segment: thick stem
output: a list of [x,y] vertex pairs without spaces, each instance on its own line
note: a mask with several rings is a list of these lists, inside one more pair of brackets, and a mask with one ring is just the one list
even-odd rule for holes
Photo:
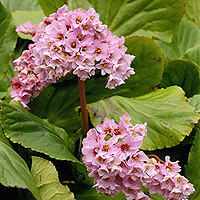
[[84,81],[81,81],[79,77],[78,79],[79,91],[80,102],[81,110],[82,119],[83,123],[83,127],[84,135],[86,136],[87,133],[89,129],[88,120],[88,116],[86,106],[86,99],[85,94]]

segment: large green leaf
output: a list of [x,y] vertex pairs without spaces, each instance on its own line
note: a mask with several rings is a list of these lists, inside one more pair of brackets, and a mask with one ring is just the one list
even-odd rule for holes
[[169,1],[161,0],[120,0],[116,1],[108,0],[69,0],[68,3],[69,7],[73,9],[80,7],[86,9],[90,6],[95,8],[95,9],[100,15],[103,22],[108,25],[109,29],[116,35],[121,36],[139,35],[158,38],[167,42],[171,41],[172,34],[179,23],[183,15],[185,1],[181,0],[167,0]]
[[108,200],[126,200],[126,199],[123,193],[121,192],[117,195],[113,197],[110,197],[105,195],[101,193],[98,193],[95,188],[92,188],[92,186],[81,185],[77,185],[77,184],[75,185],[70,185],[70,188],[74,193],[77,200],[103,200],[101,199]]
[[7,88],[10,86],[11,82],[10,82],[12,77],[13,71],[13,70],[10,66],[10,62],[12,51],[14,50],[17,40],[17,35],[15,31],[15,26],[11,15],[9,12],[0,2],[0,14],[1,12],[0,19],[0,28],[1,32],[0,37],[0,64],[1,62],[0,69],[0,98],[2,98],[6,96]]
[[74,144],[65,131],[62,129],[54,126],[47,121],[39,118],[25,110],[19,103],[15,102],[11,104],[8,104],[2,101],[1,104],[1,111],[0,115],[2,128],[5,134],[9,139],[15,143],[19,143],[27,148],[31,148],[31,149],[48,155],[51,157],[58,159],[71,161],[78,162],[72,153],[74,148]]
[[36,157],[32,157],[32,164],[31,171],[35,181],[37,187],[42,198],[42,200],[75,200],[73,193],[72,194],[67,186],[63,186],[59,181],[58,174],[54,165],[49,161],[42,158]]
[[164,58],[162,51],[158,48],[157,44],[151,39],[146,37],[127,37],[126,40],[125,44],[128,48],[127,53],[131,54],[136,56],[136,57],[132,63],[132,67],[134,68],[136,73],[127,80],[125,85],[120,86],[122,87],[117,88],[118,91],[113,93],[116,94],[134,97],[132,96],[138,96],[149,92],[152,91],[152,88],[158,85],[161,81],[165,63]]
[[196,127],[196,134],[193,146],[192,147],[189,155],[187,167],[186,165],[185,170],[185,174],[188,179],[194,184],[196,190],[195,193],[188,199],[195,200],[199,200],[200,198],[200,183],[199,179],[200,175],[200,159],[199,161],[200,153],[200,131],[199,127]]
[[142,149],[147,150],[152,150],[175,146],[181,142],[185,137],[189,135],[195,125],[200,117],[200,115],[194,112],[194,108],[186,102],[186,98],[184,97],[184,93],[182,89],[176,86],[165,89],[161,89],[156,91],[139,97],[133,98],[128,98],[119,96],[115,96],[101,100],[97,102],[87,105],[89,112],[91,121],[95,127],[99,124],[101,124],[105,117],[115,119],[118,123],[119,117],[128,112],[132,119],[132,123],[141,123],[148,122],[147,135],[142,146]]
[[29,189],[36,198],[36,199],[41,200],[41,198],[38,190],[35,184],[35,182],[31,173],[26,163],[25,162],[14,150],[4,143],[0,141],[0,183],[4,185],[5,186],[16,187],[20,188]]
[[200,1],[198,0],[187,0],[186,9],[186,17],[194,22],[198,25],[200,26],[200,14],[199,16],[200,10]]
[[185,60],[172,60],[167,63],[167,66],[166,66],[164,71],[162,80],[160,84],[160,87],[164,87],[165,88],[174,85],[180,86],[186,92],[186,96],[189,97],[190,97],[198,93],[200,93],[200,67],[195,63],[191,61]]
[[[42,21],[43,21],[44,17],[43,11],[42,10],[32,11],[20,10],[16,10],[18,11],[12,12],[12,16],[15,22],[16,26],[17,27],[22,24],[28,21],[30,21],[32,24],[37,25]],[[19,36],[24,39],[32,39],[32,36],[23,34],[22,33],[18,33]]]
[[171,43],[166,43],[161,41],[157,41],[160,47],[163,51],[166,57],[170,59],[172,59],[181,58],[189,49],[194,47],[200,44],[200,31],[199,27],[185,18],[183,18],[176,33],[174,35]]
[[57,126],[64,128],[71,136],[76,136],[76,131],[81,128],[81,125],[76,116],[76,114],[74,111],[75,107],[79,105],[79,101],[78,84],[77,80],[72,79],[71,81],[68,81],[49,86],[48,88],[45,88],[43,92],[30,104],[31,112],[32,112],[42,118],[46,118],[52,123]]
[[39,5],[37,0],[1,0],[2,3],[12,12],[18,10],[39,10],[41,9]]
[[[137,73],[128,79],[124,85],[118,87],[114,90],[110,90],[105,88],[106,82],[106,77],[101,77],[97,76],[93,77],[89,80],[85,81],[85,86],[87,102],[90,103],[101,99],[111,95],[116,94],[130,97],[142,95],[152,91],[155,86],[160,83],[162,76],[164,65],[164,59],[162,51],[158,47],[155,42],[151,39],[143,37],[132,37],[126,38],[126,42],[125,44],[128,48],[128,53],[136,56],[135,60],[132,62],[132,66]],[[71,136],[81,127],[79,122],[75,114],[74,110],[79,104],[78,81],[76,77],[73,78],[69,79],[50,86],[43,91],[34,101],[29,104],[32,112],[40,117],[49,119],[48,120],[52,123],[60,127],[63,127]],[[68,74],[66,78],[70,76]]]

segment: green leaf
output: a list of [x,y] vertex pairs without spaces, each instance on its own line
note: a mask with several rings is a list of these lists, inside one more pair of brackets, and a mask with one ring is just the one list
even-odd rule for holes
[[170,59],[174,59],[181,58],[189,49],[194,47],[200,44],[200,31],[199,27],[185,18],[183,18],[179,26],[177,31],[174,35],[171,43],[166,43],[161,41],[157,41],[157,42],[162,50],[163,50],[165,56]]
[[52,13],[55,13],[57,10],[59,8],[66,3],[67,3],[67,0],[38,0],[40,5],[42,8],[46,16],[47,16]]
[[186,177],[190,180],[191,183],[193,183],[196,190],[194,194],[188,199],[193,200],[199,200],[200,196],[200,184],[199,180],[200,174],[200,162],[199,158],[200,154],[200,129],[198,128],[196,128],[196,134],[195,138],[194,143],[190,151],[189,157],[188,159],[188,163],[186,167],[185,168],[185,173]]
[[167,42],[170,42],[175,29],[178,25],[183,15],[185,1],[181,0],[170,0],[166,1],[160,0],[153,0],[149,1],[143,0],[138,1],[136,0],[120,0],[116,1],[108,0],[69,0],[68,3],[70,9],[76,9],[80,7],[86,9],[90,6],[94,8],[100,15],[101,19],[103,23],[107,24],[109,28],[115,35],[122,36],[139,35],[158,38]]
[[191,99],[190,97],[188,102],[194,107],[195,107],[195,112],[200,113],[200,94],[196,95],[194,95]]
[[186,96],[189,97],[190,97],[198,93],[200,93],[200,67],[195,63],[191,61],[185,60],[173,60],[168,62],[166,67],[165,67],[162,80],[160,84],[160,87],[166,88],[167,87],[174,85],[180,86],[186,92]]
[[15,143],[19,143],[25,147],[48,155],[51,157],[58,159],[71,161],[78,162],[72,153],[74,149],[74,144],[65,131],[62,129],[52,125],[47,120],[41,119],[25,110],[17,101],[11,104],[8,104],[2,101],[1,104],[1,124],[5,134],[11,141]]
[[195,62],[199,65],[200,65],[200,55],[199,57],[200,53],[200,43],[199,45],[189,48],[182,56],[182,58],[191,60]]
[[[44,20],[44,15],[42,10],[33,11],[29,11],[21,10],[23,11],[19,10],[21,11],[17,10],[19,11],[12,12],[12,16],[15,22],[16,26],[17,27],[22,24],[28,21],[30,21],[32,24],[37,25]],[[32,37],[31,35],[27,35],[20,33],[18,33],[19,36],[24,39],[30,39],[31,41]]]
[[77,200],[103,200],[101,199],[108,200],[126,200],[126,199],[123,193],[121,192],[117,195],[113,197],[110,197],[105,195],[101,193],[97,193],[96,189],[91,186],[81,185],[77,185],[77,184],[75,185],[70,185],[71,192],[72,191],[73,191],[75,195],[76,199]]
[[133,97],[134,96],[138,96],[149,92],[152,91],[153,87],[157,86],[160,82],[161,81],[164,68],[165,61],[164,58],[162,51],[158,48],[157,44],[151,39],[146,37],[127,37],[126,40],[125,44],[128,48],[127,53],[131,54],[136,56],[136,57],[132,63],[132,67],[133,67],[135,71],[135,75],[131,76],[127,81],[126,79],[126,84],[119,87],[117,87],[117,92],[113,91],[114,94],[129,96]]
[[36,186],[33,178],[26,163],[25,162],[14,150],[4,143],[3,144],[0,140],[0,183],[4,185],[5,186],[16,187],[20,188],[29,189],[35,197],[39,200],[41,200],[41,198],[38,190]]
[[94,179],[93,177],[89,177],[88,175],[89,173],[85,165],[83,165],[85,164],[81,162],[79,163],[71,162],[69,163],[71,171],[73,177],[73,181],[74,180],[76,184],[85,185],[89,185],[93,186],[94,184]]
[[94,7],[95,9],[100,15],[102,22],[108,25],[110,30],[116,35],[121,36],[139,35],[158,38],[167,42],[170,42],[175,29],[178,25],[183,15],[184,9],[185,1],[181,0],[170,0],[166,1],[160,0],[155,0],[149,1],[143,0],[139,1],[133,0],[120,0],[116,1],[106,0],[59,0],[58,1],[52,0],[38,0],[45,14],[48,15],[51,13],[56,12],[56,10],[67,2],[70,9],[75,9],[80,8],[87,9],[90,7]]
[[9,94],[11,86],[11,80],[15,73],[14,72],[12,67],[10,63],[9,63],[7,67],[7,71],[5,72],[4,73],[4,74],[1,80],[0,81],[0,99],[2,99],[8,96],[9,96]]
[[184,93],[182,89],[176,86],[165,89],[161,89],[156,91],[139,97],[133,98],[129,98],[118,96],[107,98],[87,105],[89,111],[90,117],[92,123],[95,127],[99,124],[101,124],[105,117],[112,119],[114,119],[119,123],[119,117],[128,112],[132,119],[132,123],[141,123],[148,122],[147,131],[147,136],[143,142],[142,149],[147,150],[152,150],[175,146],[181,142],[185,137],[189,135],[198,119],[200,118],[199,114],[194,113],[194,108],[186,102],[186,98],[184,97]]
[[9,141],[5,136],[3,132],[3,130],[1,126],[1,123],[0,126],[0,142],[1,142],[12,148],[12,146]]
[[200,1],[198,0],[188,0],[186,6],[186,11],[185,15],[188,19],[192,20],[195,23],[200,26],[200,14],[199,16],[200,10]]
[[75,200],[73,193],[72,194],[67,186],[63,186],[59,181],[58,174],[55,167],[50,161],[37,157],[32,157],[32,164],[31,171],[35,181],[37,187],[42,198],[42,200],[51,200],[55,199],[56,200]]
[[[93,77],[89,80],[85,81],[85,87],[87,102],[90,103],[101,99],[111,95],[116,94],[130,97],[142,95],[152,91],[155,86],[160,83],[162,76],[164,65],[164,58],[162,52],[158,47],[156,43],[151,39],[143,37],[132,37],[126,38],[126,42],[125,44],[128,48],[128,53],[136,56],[135,60],[132,62],[132,66],[137,73],[128,79],[124,85],[118,87],[114,90],[110,90],[105,88],[106,82],[107,82],[106,77],[99,77],[98,76]],[[42,92],[34,101],[29,104],[31,112],[37,115],[42,118],[47,118],[49,121],[57,126],[64,128],[70,135],[74,135],[77,130],[82,127],[79,120],[78,122],[76,115],[74,111],[75,107],[80,105],[79,101],[78,84],[78,80],[74,75],[74,78],[67,80],[63,81],[45,88]],[[68,78],[69,74],[65,77]]]
[[7,9],[0,3],[0,14],[1,12],[0,19],[0,28],[1,32],[0,37],[0,64],[1,62],[0,71],[0,98],[2,98],[6,96],[7,90],[11,83],[12,73],[13,75],[13,70],[10,65],[10,63],[11,55],[15,47],[17,40],[17,35],[15,31],[15,26],[11,15]]
[[20,0],[1,0],[1,1],[10,11],[11,12],[18,10],[39,10],[41,9],[37,1],[38,0],[22,0],[24,1]]
[[75,107],[79,105],[78,83],[76,79],[74,80],[73,78],[73,80],[49,86],[49,87],[44,89],[42,93],[30,104],[30,111],[35,114],[42,118],[47,118],[50,123],[52,123],[57,126],[64,128],[70,135],[71,136],[73,136],[78,129],[82,127],[76,116],[76,114],[74,111]]

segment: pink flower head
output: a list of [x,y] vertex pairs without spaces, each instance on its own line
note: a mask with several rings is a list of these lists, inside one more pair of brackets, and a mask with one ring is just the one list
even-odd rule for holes
[[147,123],[141,124],[131,124],[131,118],[126,112],[121,118],[118,124],[112,119],[105,118],[102,125],[97,125],[96,129],[90,129],[87,134],[87,137],[83,139],[83,146],[82,151],[83,155],[82,159],[89,172],[89,176],[95,178],[95,184],[94,186],[98,191],[110,196],[117,195],[121,189],[125,195],[127,200],[140,199],[142,200],[151,198],[145,194],[141,188],[141,184],[145,187],[149,187],[149,194],[158,194],[162,196],[167,200],[177,199],[178,200],[187,199],[190,194],[194,193],[195,190],[192,184],[185,177],[180,175],[180,166],[178,165],[178,161],[172,163],[169,156],[165,156],[165,162],[154,156],[147,156],[143,151],[139,150],[145,137],[147,129]]
[[95,183],[94,187],[96,187],[97,191],[111,196],[117,194],[120,190],[124,191],[128,198],[128,194],[126,188],[130,188],[132,192],[131,193],[131,198],[136,197],[139,199],[146,198],[141,191],[139,193],[140,185],[140,180],[144,173],[145,162],[148,160],[147,156],[141,151],[139,151],[142,141],[138,141],[131,133],[130,127],[134,126],[130,123],[131,119],[127,113],[120,117],[120,121],[118,125],[112,118],[112,120],[105,118],[102,125],[97,125],[96,129],[92,129],[88,131],[87,136],[83,141],[83,149],[82,147],[83,158],[82,158],[89,172],[89,176],[93,176],[95,179]]
[[[29,98],[33,97],[32,93],[35,93],[35,88],[37,87],[37,94],[42,91],[42,89],[52,83],[56,83],[60,78],[71,72],[84,81],[95,74],[96,69],[101,69],[101,74],[109,76],[106,88],[113,89],[117,86],[125,83],[124,81],[134,73],[134,69],[129,66],[135,57],[125,53],[127,49],[124,45],[125,39],[126,38],[122,37],[113,36],[111,32],[107,29],[107,25],[102,24],[99,18],[99,14],[95,12],[94,8],[89,8],[88,11],[80,9],[74,10],[69,10],[67,6],[65,5],[58,9],[57,13],[53,13],[49,17],[45,17],[43,22],[40,23],[37,28],[29,22],[25,23],[17,28],[17,31],[26,34],[30,34],[34,37],[32,39],[34,43],[30,45],[28,50],[24,51],[20,57],[14,61],[15,67],[15,71],[18,72],[18,78],[29,78],[32,76],[36,76],[41,84],[41,87],[36,86],[28,86],[28,81],[23,87],[28,87]],[[12,96],[14,100],[19,99],[23,99],[20,92],[14,96],[12,91]],[[15,90],[16,93],[19,90]]]

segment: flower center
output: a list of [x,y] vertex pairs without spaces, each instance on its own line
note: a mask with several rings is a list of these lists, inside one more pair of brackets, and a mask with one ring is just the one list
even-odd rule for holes
[[79,34],[78,33],[77,38],[80,42],[81,41],[83,40],[83,35]]
[[76,42],[72,42],[74,43],[71,43],[71,47],[74,48],[76,48]]
[[63,35],[62,34],[58,34],[57,36],[58,37],[56,38],[61,40],[63,37]]
[[108,127],[104,129],[104,131],[106,134],[111,133],[111,128]]
[[95,49],[96,54],[100,54],[101,53],[101,49],[100,48],[96,48],[96,51]]
[[15,83],[14,86],[16,89],[20,88],[21,84],[17,83]]
[[59,48],[57,47],[55,47],[54,50],[56,52],[58,52]]
[[87,24],[83,26],[84,31],[85,30],[88,30],[89,26],[89,24],[88,26]]
[[127,151],[131,149],[130,148],[128,144],[122,144],[121,147],[122,152],[123,151]]
[[82,49],[82,51],[86,51],[87,49],[87,47],[85,45]]
[[121,129],[118,128],[114,129],[115,136],[116,135],[120,135],[121,131]]
[[77,24],[81,22],[82,21],[81,17],[77,17],[76,20],[76,22]]
[[104,151],[108,151],[109,149],[108,145],[104,145],[102,149]]

